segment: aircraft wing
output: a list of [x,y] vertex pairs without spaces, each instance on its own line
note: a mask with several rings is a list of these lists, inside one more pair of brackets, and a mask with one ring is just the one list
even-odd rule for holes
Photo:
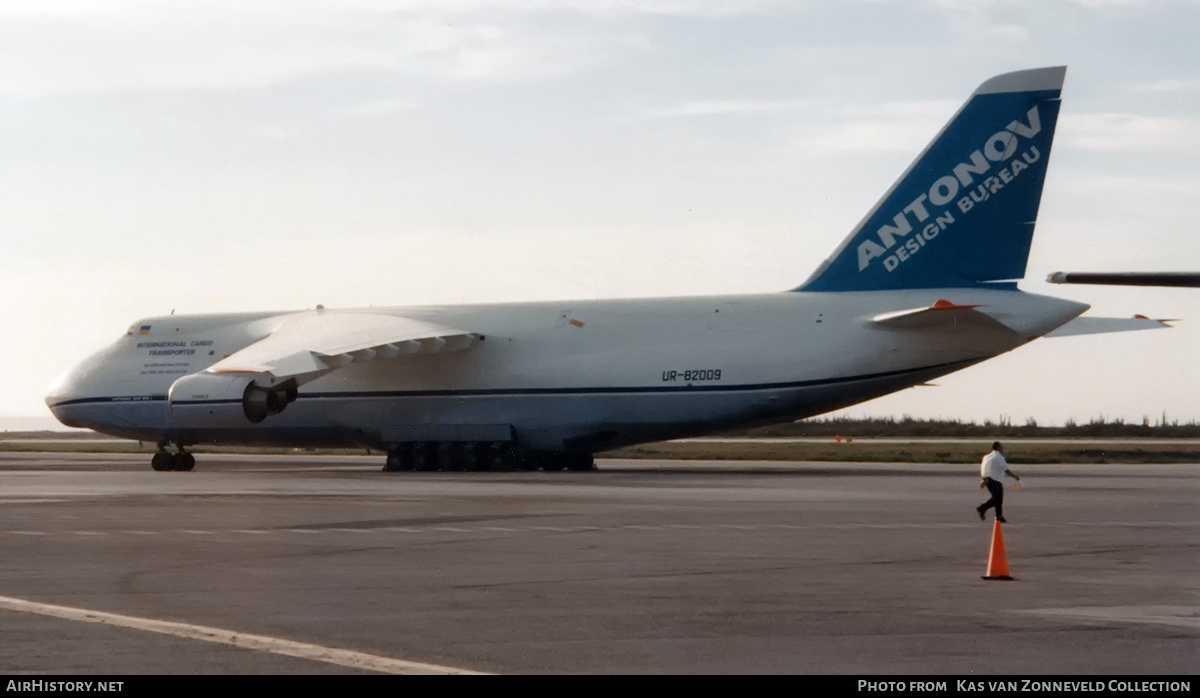
[[1046,282],[1060,284],[1084,284],[1174,287],[1200,287],[1200,272],[1114,272],[1110,273],[1092,272],[1054,272],[1047,277]]
[[352,363],[386,359],[408,354],[429,354],[467,349],[477,341],[478,335],[461,330],[407,317],[373,313],[324,311],[320,310],[271,318],[267,337],[223,359],[207,369],[207,373],[242,373],[269,374],[275,384],[293,378],[298,386],[329,372]]
[[1052,338],[1057,337],[1152,329],[1172,328],[1168,323],[1176,320],[1169,319],[1152,319],[1140,314],[1129,318],[1078,317],[1044,336]]

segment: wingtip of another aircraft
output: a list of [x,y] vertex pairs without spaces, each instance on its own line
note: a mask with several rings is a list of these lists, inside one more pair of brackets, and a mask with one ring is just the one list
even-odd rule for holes
[[1181,287],[1200,288],[1200,272],[1067,272],[1057,271],[1046,276],[1046,282],[1057,284],[1081,284],[1104,285],[1138,286]]

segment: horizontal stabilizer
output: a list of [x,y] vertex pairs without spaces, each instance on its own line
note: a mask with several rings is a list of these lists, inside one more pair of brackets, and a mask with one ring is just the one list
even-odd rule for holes
[[882,327],[900,329],[973,328],[1002,329],[1008,331],[1012,330],[988,315],[976,309],[979,305],[961,305],[942,299],[929,306],[884,313],[874,316],[871,321]]
[[1130,318],[1079,317],[1073,320],[1044,336],[1057,337],[1153,329],[1171,328],[1168,322],[1177,321],[1172,319],[1154,319],[1141,315],[1136,315]]
[[948,311],[967,310],[979,307],[978,305],[959,305],[943,299],[940,299],[930,306],[909,309],[879,314],[872,318],[874,322],[882,324],[904,325],[907,319],[934,313],[944,313]]

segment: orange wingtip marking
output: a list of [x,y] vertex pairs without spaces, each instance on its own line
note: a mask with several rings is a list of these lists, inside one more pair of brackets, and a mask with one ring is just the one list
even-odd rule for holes
[[581,328],[585,327],[585,323],[581,321],[574,319],[569,320],[569,324]]
[[959,305],[943,299],[940,299],[927,309],[932,310],[943,310],[970,309],[981,307],[978,305]]

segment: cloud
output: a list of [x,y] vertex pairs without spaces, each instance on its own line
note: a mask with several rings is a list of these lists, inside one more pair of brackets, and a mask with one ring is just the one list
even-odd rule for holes
[[1103,202],[1105,207],[1120,205],[1163,215],[1176,215],[1180,217],[1189,217],[1189,205],[1200,188],[1200,179],[1193,177],[1160,177],[1099,173],[1075,170],[1060,177],[1056,187],[1082,201]]
[[440,4],[436,3],[242,3],[213,1],[170,5],[134,2],[69,5],[65,7],[0,6],[0,94],[34,98],[73,93],[178,89],[234,89],[264,86],[314,75],[360,70],[388,71],[406,76],[449,81],[522,81],[561,75],[591,62],[590,39],[527,19],[519,3],[478,12],[465,11],[483,3]]
[[757,12],[783,4],[774,0],[372,0],[310,0],[247,2],[232,0],[199,0],[187,3],[162,3],[149,0],[71,1],[46,3],[19,1],[0,4],[0,96],[36,98],[66,94],[165,89],[228,89],[255,88],[314,75],[363,70],[385,71],[427,80],[508,82],[538,80],[568,74],[614,55],[597,44],[628,44],[628,31],[612,32],[608,21],[660,16],[714,19]]
[[514,12],[569,12],[582,14],[610,16],[639,14],[715,18],[752,13],[774,6],[788,6],[783,0],[398,0],[393,2],[375,3],[365,3],[369,5],[387,5],[395,9],[435,9],[459,12],[471,12],[500,10]]
[[801,149],[819,153],[868,152],[916,152],[936,134],[938,130],[960,105],[956,100],[939,100],[892,102],[868,107],[856,106],[839,108],[820,100],[764,100],[747,99],[743,100],[699,100],[683,102],[672,106],[644,110],[637,118],[654,119],[709,117],[738,117],[800,112],[804,115],[793,120],[802,127],[801,135],[793,138],[792,143]]
[[1057,132],[1064,144],[1073,147],[1098,151],[1177,151],[1183,149],[1190,150],[1200,148],[1200,122],[1192,118],[1147,116],[1127,113],[1096,113],[1064,116]]
[[[932,4],[945,11],[968,12],[975,12],[983,10],[997,10],[1011,13],[1014,7],[1039,7],[1045,4],[1042,0],[932,0]],[[1100,9],[1110,7],[1119,7],[1142,8],[1152,5],[1161,5],[1170,4],[1174,0],[1070,0],[1067,4],[1075,4],[1091,9]]]
[[648,118],[668,118],[710,116],[729,116],[774,113],[803,109],[811,105],[812,101],[802,100],[696,100],[668,107],[644,110],[641,116]]
[[1140,91],[1151,92],[1179,93],[1200,91],[1200,79],[1164,79],[1136,88]]
[[418,104],[414,102],[397,99],[381,99],[358,104],[347,109],[346,113],[355,116],[369,117],[378,116],[385,116],[417,108]]
[[907,152],[915,154],[936,135],[939,129],[960,105],[956,100],[928,100],[885,103],[873,108],[857,107],[841,110],[833,123],[807,125],[802,136],[795,140],[800,147],[823,153],[848,152]]

